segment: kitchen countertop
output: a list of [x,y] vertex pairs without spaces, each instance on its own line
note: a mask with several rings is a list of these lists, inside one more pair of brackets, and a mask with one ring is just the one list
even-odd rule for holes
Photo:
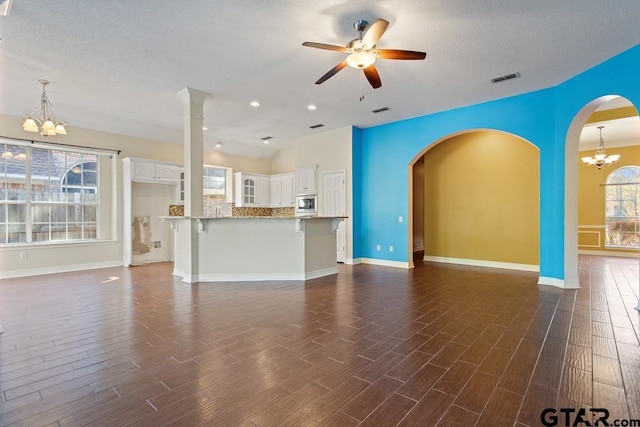
[[304,220],[313,219],[346,219],[346,216],[293,216],[289,217],[279,216],[233,216],[219,217],[203,216],[201,217],[197,216],[193,217],[179,216],[161,216],[158,218],[165,219],[180,219],[211,220],[234,219],[306,219]]

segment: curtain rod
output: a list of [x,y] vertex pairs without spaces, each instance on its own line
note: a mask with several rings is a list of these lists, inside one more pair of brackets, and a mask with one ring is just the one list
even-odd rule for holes
[[65,147],[80,148],[95,150],[99,150],[116,153],[118,155],[121,153],[121,149],[112,149],[96,147],[85,146],[79,145],[66,144],[62,143],[45,141],[39,141],[28,139],[18,138],[14,137],[2,136],[0,134],[0,138],[3,138],[20,141],[29,142],[32,144],[39,143],[50,145],[65,146]]

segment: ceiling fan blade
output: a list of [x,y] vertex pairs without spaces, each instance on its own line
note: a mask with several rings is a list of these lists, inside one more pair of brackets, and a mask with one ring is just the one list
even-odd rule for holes
[[338,64],[319,79],[314,83],[316,84],[320,84],[324,82],[341,70],[347,66],[347,62],[346,61],[342,61],[342,62]]
[[407,60],[421,60],[426,58],[426,53],[424,52],[403,50],[390,49],[376,49],[375,51],[378,57],[384,59]]
[[348,51],[346,47],[339,46],[320,43],[310,42],[304,42],[302,45],[304,46],[321,49],[335,51],[344,52]]
[[366,77],[369,82],[374,89],[381,87],[381,80],[378,72],[374,65],[371,65],[363,70]]
[[362,38],[362,43],[372,48],[379,40],[387,29],[389,22],[382,19],[378,19],[369,27],[365,33]]

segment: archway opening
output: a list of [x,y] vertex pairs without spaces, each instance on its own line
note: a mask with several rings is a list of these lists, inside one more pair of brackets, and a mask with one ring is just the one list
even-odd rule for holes
[[[607,221],[607,209],[614,209],[615,201],[611,201],[607,206],[607,176],[618,167],[631,166],[640,166],[640,121],[637,110],[626,98],[616,95],[611,95],[598,98],[585,105],[574,118],[567,133],[565,149],[565,243],[564,288],[579,288],[579,275],[578,254],[617,256],[637,256],[637,249],[622,247],[607,237],[612,235],[607,227],[621,226],[621,222]],[[593,157],[600,144],[600,132],[601,132],[607,155],[616,154],[621,155],[618,161],[600,168],[587,165],[580,159],[584,157]]]
[[425,255],[414,258],[432,261],[535,271],[539,271],[539,151],[534,145],[514,135],[494,130],[473,130],[446,137],[427,147],[413,159],[410,168],[410,253]]

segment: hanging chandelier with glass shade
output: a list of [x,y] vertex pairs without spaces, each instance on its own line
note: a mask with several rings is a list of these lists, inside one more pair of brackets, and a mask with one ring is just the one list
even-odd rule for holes
[[45,137],[57,135],[66,135],[65,123],[58,120],[53,112],[51,104],[46,93],[46,85],[50,83],[48,80],[39,80],[43,87],[40,104],[33,112],[26,117],[23,125],[23,129],[28,132],[38,132]]
[[599,169],[602,169],[603,166],[608,166],[616,162],[621,156],[617,154],[611,155],[607,155],[605,151],[603,138],[602,137],[602,130],[605,126],[598,126],[600,134],[599,148],[596,151],[593,156],[586,157],[582,157],[582,161],[586,164]]

